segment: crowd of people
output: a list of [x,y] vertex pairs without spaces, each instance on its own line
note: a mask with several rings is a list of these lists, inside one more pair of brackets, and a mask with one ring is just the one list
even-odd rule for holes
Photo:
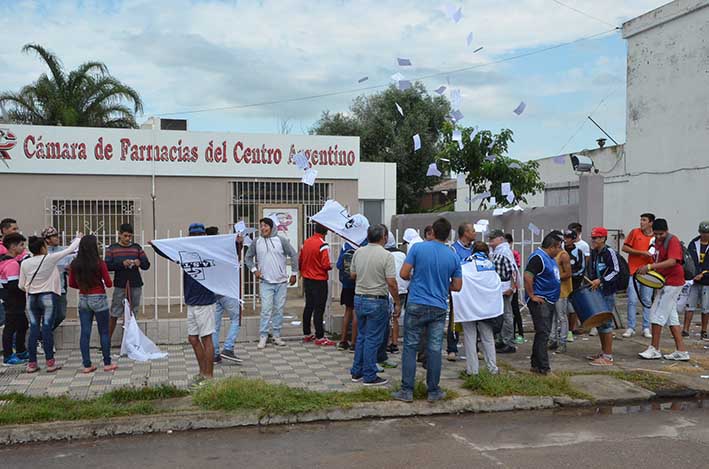
[[[451,224],[443,217],[423,229],[423,239],[415,229],[406,229],[401,248],[385,224],[370,225],[365,241],[344,243],[333,266],[326,227],[315,223],[314,233],[297,250],[277,229],[271,217],[259,220],[259,235],[246,247],[242,235],[235,235],[236,254],[257,281],[261,304],[258,349],[288,345],[281,335],[288,287],[301,278],[305,298],[302,324],[303,342],[353,353],[351,380],[369,387],[388,384],[381,371],[400,366],[388,356],[399,353],[400,337],[404,345],[401,354],[401,387],[393,397],[409,403],[412,399],[418,361],[425,367],[429,401],[446,397],[439,385],[443,355],[452,362],[459,359],[458,341],[463,334],[467,374],[480,373],[479,351],[489,373],[498,374],[496,354],[515,354],[524,337],[521,311],[526,305],[535,328],[530,371],[547,375],[551,370],[549,350],[564,353],[576,335],[586,332],[599,337],[600,351],[588,357],[591,366],[613,367],[613,320],[606,320],[587,332],[582,323],[588,312],[574,310],[574,294],[585,289],[599,296],[604,312],[616,312],[616,294],[623,289],[628,294],[627,326],[623,338],[641,334],[652,342],[639,356],[644,359],[689,360],[689,353],[683,341],[688,335],[694,312],[701,311],[701,339],[709,341],[709,221],[699,224],[699,235],[685,245],[669,232],[667,221],[646,212],[624,240],[622,251],[627,254],[627,261],[608,243],[609,231],[602,226],[591,229],[591,245],[581,239],[582,225],[572,222],[566,230],[549,232],[523,265],[511,235],[495,228],[484,234],[485,243],[471,222],[459,225],[455,242],[450,243]],[[80,347],[84,373],[94,373],[89,346],[93,320],[97,321],[104,371],[115,371],[110,352],[111,340],[127,299],[135,315],[143,298],[141,272],[151,265],[141,246],[134,242],[132,225],[120,225],[117,242],[108,246],[102,259],[95,235],[80,236],[63,248],[56,228],[47,227],[40,236],[23,237],[14,219],[0,221],[0,321],[3,325],[3,365],[25,365],[28,374],[39,371],[38,346],[42,348],[47,373],[62,367],[54,358],[53,332],[66,317],[68,288],[79,291]],[[184,300],[187,306],[188,338],[200,367],[199,382],[213,377],[214,365],[225,361],[242,364],[234,349],[240,330],[241,308],[238,298],[215,294],[184,271]],[[333,267],[338,269],[341,288],[340,303],[346,308],[339,343],[326,337],[323,322],[329,293],[328,280]],[[664,355],[660,351],[660,337],[664,326],[669,327],[677,350]],[[189,236],[217,235],[219,229],[194,222],[188,229]],[[664,280],[656,290],[634,279],[652,271]],[[231,324],[220,351],[221,324],[225,312]],[[637,303],[643,308],[640,330],[636,330]],[[114,288],[110,304],[105,289]],[[679,323],[679,313],[684,311],[684,326]]]

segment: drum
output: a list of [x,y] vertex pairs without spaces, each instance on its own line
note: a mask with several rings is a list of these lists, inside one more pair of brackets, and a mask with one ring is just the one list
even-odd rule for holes
[[589,286],[584,286],[570,294],[570,299],[581,323],[581,330],[589,330],[612,320],[613,316],[612,312],[608,310],[600,292],[596,290],[591,290]]
[[666,280],[662,275],[655,271],[648,271],[647,273],[643,274],[636,272],[634,276],[636,281],[642,285],[654,289],[660,289],[664,287]]

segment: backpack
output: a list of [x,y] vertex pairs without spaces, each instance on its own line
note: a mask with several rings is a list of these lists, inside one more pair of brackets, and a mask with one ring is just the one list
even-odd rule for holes
[[351,272],[351,268],[352,260],[355,250],[353,249],[347,249],[342,256],[342,261],[343,267],[342,271],[349,279]]
[[619,264],[619,273],[617,278],[617,282],[618,290],[626,290],[629,284],[630,278],[630,270],[627,261],[623,256],[616,252]]
[[[693,258],[691,256],[686,247],[684,243],[680,239],[680,244],[682,252],[682,256],[683,260],[681,262],[684,272],[684,276],[685,280],[693,280],[697,273],[697,268]],[[663,244],[665,252],[667,252],[670,240],[673,236],[672,234],[668,234]]]

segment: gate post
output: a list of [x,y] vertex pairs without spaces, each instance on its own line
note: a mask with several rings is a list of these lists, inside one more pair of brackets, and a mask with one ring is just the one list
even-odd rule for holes
[[588,237],[592,228],[596,226],[603,226],[604,206],[604,177],[597,174],[581,174],[579,178],[579,222],[583,227],[586,237]]

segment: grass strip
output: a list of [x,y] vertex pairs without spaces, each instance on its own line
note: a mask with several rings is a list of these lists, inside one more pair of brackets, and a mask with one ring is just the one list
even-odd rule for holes
[[516,395],[521,396],[566,396],[579,399],[590,399],[591,397],[584,393],[577,390],[570,385],[568,376],[560,375],[551,375],[545,376],[528,373],[514,372],[510,373],[504,372],[494,375],[482,370],[478,375],[470,376],[461,373],[461,378],[465,381],[463,387],[486,396],[495,397]]
[[627,381],[654,392],[679,389],[683,389],[684,387],[656,373],[641,371],[612,370],[614,371],[592,372],[574,372],[562,373],[562,375],[570,377],[576,375],[605,375]]

